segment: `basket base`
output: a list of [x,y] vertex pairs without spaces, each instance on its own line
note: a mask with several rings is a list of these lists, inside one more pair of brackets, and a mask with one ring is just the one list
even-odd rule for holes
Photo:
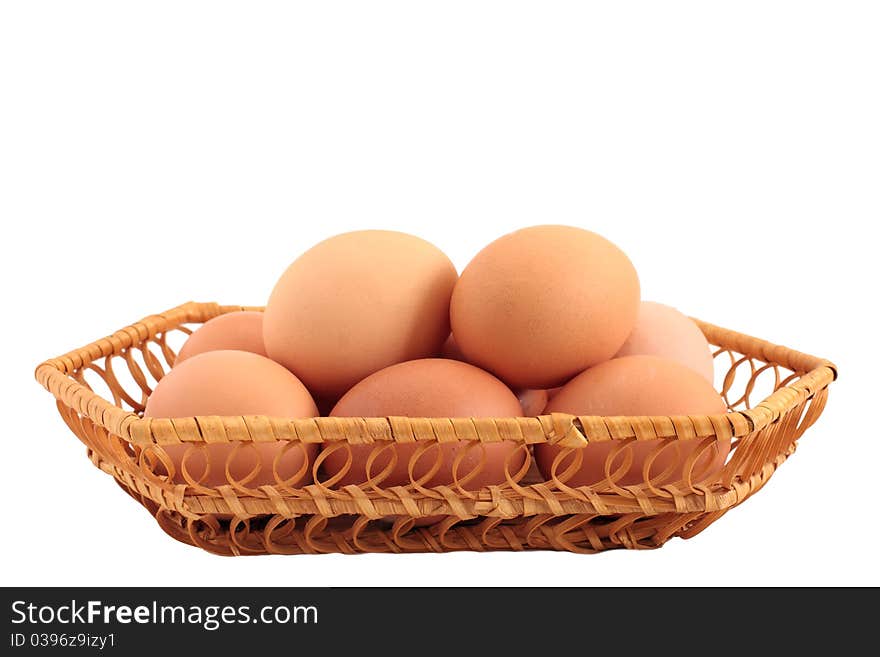
[[379,553],[408,553],[466,551],[506,551],[551,550],[581,553],[595,553],[613,549],[656,549],[675,536],[688,538],[703,530],[724,512],[646,515],[637,513],[610,515],[582,514],[556,516],[548,514],[508,519],[484,517],[463,521],[454,516],[447,516],[428,526],[414,527],[411,518],[372,520],[362,515],[345,515],[333,517],[310,515],[288,518],[278,515],[265,515],[249,518],[231,518],[210,514],[192,518],[160,506],[132,490],[117,480],[118,484],[149,511],[168,535],[181,542],[223,556],[278,554]]

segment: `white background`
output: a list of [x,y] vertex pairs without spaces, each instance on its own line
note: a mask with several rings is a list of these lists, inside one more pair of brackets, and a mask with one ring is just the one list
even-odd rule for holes
[[[880,216],[879,10],[871,2],[758,2],[494,3],[470,2],[185,3],[6,2],[0,10],[0,203],[3,295],[2,346],[2,526],[0,581],[6,585],[516,585],[880,584],[876,561],[877,429],[877,221]],[[825,413],[765,489],[690,541],[675,539],[659,550],[582,556],[553,552],[219,558],[174,541],[107,476],[95,469],[32,374],[37,363],[188,299],[262,305],[281,270],[310,244],[339,231],[370,227],[405,230],[435,242],[462,268],[482,245],[513,228],[552,221],[598,230],[626,250],[640,271],[644,298],[668,302],[695,316],[834,360],[841,368]]]

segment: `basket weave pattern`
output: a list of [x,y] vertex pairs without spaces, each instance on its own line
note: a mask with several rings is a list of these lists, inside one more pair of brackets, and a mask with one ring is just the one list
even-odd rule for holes
[[[697,322],[715,350],[715,369],[726,373],[720,390],[730,411],[718,416],[588,417],[555,414],[532,418],[324,418],[296,419],[247,416],[146,419],[141,416],[147,396],[175,360],[171,336],[184,337],[194,325],[226,312],[259,308],[190,302],[144,319],[105,338],[39,365],[36,379],[55,396],[61,417],[87,447],[88,458],[152,513],[164,531],[179,540],[222,555],[551,549],[590,553],[613,548],[657,548],[674,536],[691,537],[760,489],[795,448],[797,440],[822,412],[836,369],[830,362],[703,322]],[[331,450],[349,450],[351,445],[373,445],[367,483],[337,487],[344,472],[328,477],[320,463]],[[590,486],[571,487],[565,484],[580,462],[584,445],[600,441],[615,441],[606,463],[604,480]],[[503,440],[517,444],[506,462],[506,481],[479,489],[467,486],[484,462],[482,445]],[[396,443],[417,444],[409,462],[410,485],[384,486]],[[651,466],[664,450],[677,450],[681,440],[699,441],[675,476]],[[552,477],[545,481],[534,466],[531,445],[548,442],[565,448],[556,459]],[[625,486],[618,483],[631,462],[633,441],[652,441],[639,484]],[[701,472],[695,463],[720,440],[732,442],[731,453],[721,471]],[[454,482],[435,486],[429,480],[443,463],[442,444],[466,441],[453,459]],[[324,449],[311,468],[284,469],[290,450],[305,450],[312,443]],[[253,467],[247,475],[235,477],[226,464],[244,451]],[[226,475],[226,485],[206,486],[205,458]],[[280,447],[274,460],[262,458],[252,444],[269,441]],[[203,453],[210,444],[228,444],[224,462]],[[186,456],[175,464],[165,448],[186,445]],[[415,518],[436,517],[430,526],[417,526]]]

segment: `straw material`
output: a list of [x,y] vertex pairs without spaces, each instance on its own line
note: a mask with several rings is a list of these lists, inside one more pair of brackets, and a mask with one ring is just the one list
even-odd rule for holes
[[[185,337],[195,325],[227,312],[262,308],[189,302],[163,313],[150,316],[107,337],[38,365],[36,379],[55,396],[61,417],[86,446],[89,459],[153,514],[162,528],[178,540],[221,555],[549,549],[588,553],[614,548],[656,548],[675,536],[690,538],[757,491],[794,450],[797,440],[821,414],[837,370],[831,362],[696,320],[715,350],[715,368],[726,372],[721,390],[730,412],[717,416],[585,417],[555,414],[532,418],[459,419],[441,418],[325,418],[295,419],[249,416],[146,419],[140,416],[152,388],[174,362],[173,338]],[[382,487],[384,473],[371,470],[369,482],[338,488],[320,466],[329,450],[347,450],[353,444],[372,445],[375,463],[386,463],[394,441],[419,444],[410,460],[410,485]],[[464,472],[462,455],[453,463],[454,483],[428,486],[429,475],[413,478],[414,465],[440,467],[441,443],[469,440],[467,454],[482,454],[482,443],[513,441],[520,446],[507,461],[506,482],[476,489],[467,486],[475,471]],[[228,460],[245,452],[254,468],[237,480],[223,462],[211,464],[226,475],[226,485],[206,486],[204,470],[190,466],[210,443],[229,443]],[[565,483],[582,455],[580,448],[597,441],[614,441],[603,481],[591,486],[571,487]],[[677,449],[680,440],[700,441],[674,479],[649,467],[659,453]],[[634,441],[654,440],[640,484],[619,485]],[[564,447],[551,479],[544,481],[534,465],[531,445],[549,443]],[[305,450],[309,443],[321,444],[323,451],[309,471],[286,472],[281,465],[288,450]],[[732,441],[731,453],[720,472],[706,473],[695,467],[700,454],[726,439]],[[252,443],[278,440],[279,454],[272,462],[262,462]],[[165,448],[185,444],[188,453],[176,472]],[[414,519],[435,516],[431,525],[415,526]]]

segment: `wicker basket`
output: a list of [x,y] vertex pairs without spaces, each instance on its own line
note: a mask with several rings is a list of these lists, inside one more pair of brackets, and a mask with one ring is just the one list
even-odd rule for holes
[[[55,396],[61,417],[86,446],[89,458],[154,515],[162,529],[176,539],[221,555],[555,549],[589,553],[614,548],[657,548],[676,535],[689,539],[761,488],[795,448],[797,440],[822,412],[836,369],[831,362],[699,321],[715,352],[716,369],[726,371],[720,390],[730,409],[725,415],[665,417],[583,417],[555,414],[533,418],[462,419],[380,418],[331,418],[291,419],[250,416],[145,419],[140,416],[151,388],[175,360],[171,336],[183,339],[193,325],[230,311],[256,308],[191,302],[144,319],[105,338],[37,366],[36,379]],[[502,485],[468,489],[465,477],[451,485],[425,487],[425,477],[406,486],[382,487],[380,472],[364,485],[338,488],[322,478],[319,457],[311,473],[279,473],[275,463],[261,463],[251,442],[284,441],[284,452],[320,442],[324,449],[346,449],[353,444],[374,444],[373,450],[387,449],[390,441],[419,443],[412,460],[439,456],[438,442],[467,440],[479,451],[481,442],[515,441],[526,460]],[[699,450],[710,448],[719,440],[732,440],[732,451],[721,471],[701,478],[689,458],[678,480],[661,482],[651,474],[638,485],[618,486],[615,472],[634,440],[653,440],[654,455],[683,439],[701,440]],[[169,476],[165,446],[184,443],[194,452],[211,443],[233,443],[236,451],[251,449],[254,471],[236,481],[226,468],[227,485],[204,487],[196,476],[184,471],[185,481]],[[547,442],[565,447],[564,456],[574,458],[588,441],[616,441],[604,482],[588,487],[569,488],[563,467],[545,482],[534,466],[531,445]],[[261,471],[273,474],[270,482],[252,486]],[[427,527],[413,520],[433,516]]]

